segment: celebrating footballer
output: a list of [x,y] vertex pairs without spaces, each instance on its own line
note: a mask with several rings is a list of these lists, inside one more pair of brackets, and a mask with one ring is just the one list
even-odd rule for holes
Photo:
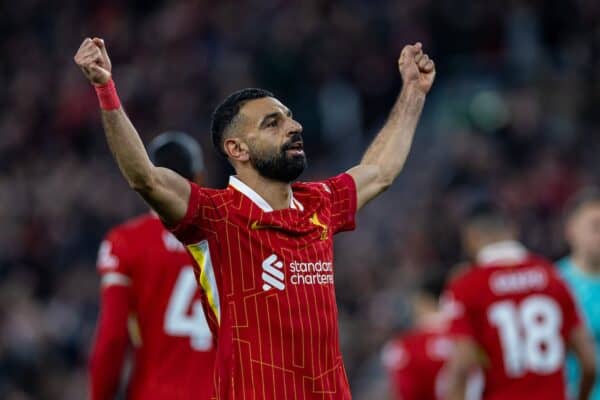
[[235,170],[226,189],[210,189],[193,183],[171,170],[152,163],[136,130],[121,106],[116,90],[106,45],[101,38],[86,38],[75,56],[75,61],[98,94],[106,138],[114,158],[130,187],[140,194],[192,255],[201,287],[208,323],[216,339],[216,360],[213,396],[219,399],[350,399],[351,395],[339,347],[337,311],[333,281],[333,236],[337,233],[354,229],[356,212],[391,185],[403,168],[424,103],[435,77],[435,65],[418,43],[405,46],[397,60],[403,86],[385,124],[365,153],[360,163],[346,172],[319,182],[295,182],[308,164],[303,145],[302,125],[294,119],[291,111],[270,92],[260,89],[244,89],[232,94],[217,107],[212,117],[211,134],[216,150],[226,158]]

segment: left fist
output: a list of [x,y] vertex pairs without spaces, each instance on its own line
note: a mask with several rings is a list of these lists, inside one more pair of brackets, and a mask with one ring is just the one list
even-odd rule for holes
[[413,45],[406,45],[401,52],[398,62],[399,70],[405,85],[413,85],[425,94],[429,91],[433,83],[436,74],[434,62],[430,59],[428,55],[422,52],[422,43],[418,42]]

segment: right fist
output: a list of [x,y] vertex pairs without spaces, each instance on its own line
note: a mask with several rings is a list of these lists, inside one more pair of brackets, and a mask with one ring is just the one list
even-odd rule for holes
[[86,38],[81,45],[74,58],[75,63],[80,67],[88,80],[95,85],[105,85],[111,78],[111,71],[112,67],[103,40],[99,38]]

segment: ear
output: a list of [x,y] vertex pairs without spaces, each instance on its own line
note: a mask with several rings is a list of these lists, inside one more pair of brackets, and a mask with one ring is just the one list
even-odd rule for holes
[[230,159],[238,161],[249,161],[249,150],[247,144],[243,142],[238,138],[232,138],[234,137],[225,139],[224,144],[224,148],[226,153]]

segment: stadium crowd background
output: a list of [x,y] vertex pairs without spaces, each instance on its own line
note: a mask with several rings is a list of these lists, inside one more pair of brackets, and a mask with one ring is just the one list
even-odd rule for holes
[[0,398],[9,400],[85,398],[87,356],[97,314],[98,282],[94,264],[99,241],[110,226],[146,209],[142,201],[126,185],[111,158],[103,136],[95,95],[71,59],[85,35],[103,36],[114,64],[113,71],[124,105],[146,142],[163,130],[176,129],[192,132],[204,146],[210,186],[223,186],[230,170],[211,149],[208,131],[211,109],[230,92],[251,85],[273,90],[303,125],[310,166],[303,179],[326,177],[352,166],[383,122],[401,85],[396,63],[401,46],[419,39],[436,62],[438,77],[428,101],[406,169],[394,186],[359,215],[357,232],[339,237],[336,246],[336,278],[343,351],[355,398],[361,400],[378,392],[382,374],[378,356],[382,345],[394,332],[411,323],[406,301],[423,274],[438,268],[448,268],[463,259],[457,234],[462,209],[479,199],[492,197],[518,220],[524,243],[553,259],[565,253],[560,216],[566,199],[580,187],[600,180],[600,2],[593,0],[559,0],[478,2],[465,0],[355,1],[302,0],[204,1],[61,1],[23,0],[0,4],[0,295]]

